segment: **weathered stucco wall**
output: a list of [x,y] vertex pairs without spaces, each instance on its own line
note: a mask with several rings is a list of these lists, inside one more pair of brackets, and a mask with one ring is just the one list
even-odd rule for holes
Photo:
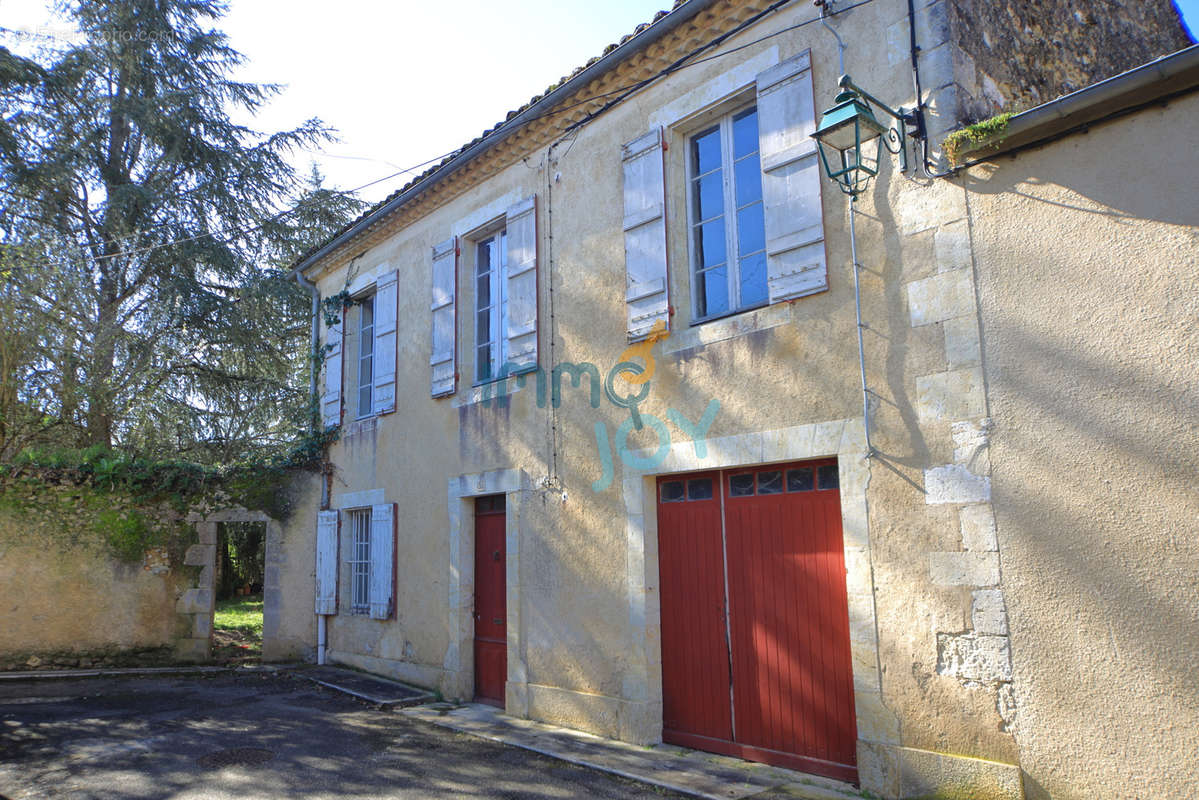
[[1199,503],[1199,325],[1199,212],[1194,193],[1199,177],[1194,159],[1174,158],[1179,133],[1199,125],[1199,98],[1194,94],[1012,158],[977,167],[966,177],[983,315],[985,364],[994,427],[991,446],[996,518],[1010,623],[1016,704],[1015,736],[1030,798],[1136,797],[1185,798],[1199,785]]
[[263,660],[268,661],[311,660],[315,655],[316,627],[314,613],[315,544],[313,537],[320,500],[320,476],[307,472],[297,474],[290,488],[289,516],[286,524],[268,523],[265,547],[264,581]]
[[45,516],[33,510],[16,511],[0,509],[0,661],[4,655],[66,651],[78,653],[109,648],[127,649],[169,645],[189,634],[190,625],[176,613],[176,599],[195,578],[181,573],[182,565],[171,558],[166,548],[147,550],[144,560],[133,564],[116,559],[108,550],[104,537],[90,526],[90,517],[76,523],[59,515]]
[[[862,786],[886,797],[916,797],[947,789],[969,797],[1020,797],[1011,650],[990,486],[989,428],[969,216],[972,186],[901,176],[891,160],[858,205],[857,229],[874,456],[866,457],[846,198],[826,182],[821,185],[829,291],[704,324],[691,324],[683,156],[698,112],[752,90],[757,72],[810,49],[816,109],[832,104],[838,76],[836,43],[818,24],[782,31],[816,12],[793,3],[725,42],[736,54],[708,61],[646,88],[555,146],[516,157],[424,215],[367,237],[348,258],[333,259],[312,272],[323,295],[364,290],[386,271],[400,270],[397,412],[360,421],[348,416],[332,457],[331,509],[396,502],[399,536],[396,620],[380,621],[349,614],[348,529],[342,528],[341,612],[329,620],[329,658],[441,689],[449,697],[471,696],[472,495],[504,492],[508,501],[508,711],[637,742],[656,742],[662,732],[653,474],[833,455],[840,467]],[[717,401],[703,458],[681,426],[665,422],[670,456],[650,470],[628,466],[611,449],[627,411],[602,398],[593,409],[586,386],[565,389],[562,407],[539,406],[533,378],[501,403],[487,403],[472,382],[473,249],[465,242],[459,267],[458,393],[430,399],[430,248],[501,217],[510,204],[535,193],[538,201],[540,366],[590,362],[604,376],[627,349],[620,146],[661,125],[667,141],[666,212],[673,317],[671,336],[651,350],[657,369],[641,412],[666,421],[672,410],[694,423]],[[891,104],[913,106],[906,1],[878,0],[833,21],[849,44],[846,69]],[[292,654],[315,644],[312,580],[317,487],[311,487],[308,511],[297,512],[282,535],[280,634]],[[957,119],[945,113],[962,91],[944,3],[923,5],[917,22],[934,129],[952,127]],[[658,449],[654,427],[629,435],[629,448]],[[738,3],[740,18],[765,3]],[[352,334],[342,352],[356,352]]]

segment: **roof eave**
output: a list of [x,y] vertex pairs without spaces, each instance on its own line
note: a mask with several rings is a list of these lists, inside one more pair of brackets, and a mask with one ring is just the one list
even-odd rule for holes
[[1199,88],[1199,43],[1012,116],[1003,131],[988,140],[963,148],[959,158],[976,162],[1031,147],[1126,111]]
[[646,48],[720,0],[686,0],[688,1],[608,53],[586,68],[504,123],[496,130],[457,155],[448,163],[372,212],[304,258],[294,266],[294,272],[305,273],[335,251],[376,225],[429,187],[451,175],[479,155],[496,145],[517,129],[554,106],[631,55]]

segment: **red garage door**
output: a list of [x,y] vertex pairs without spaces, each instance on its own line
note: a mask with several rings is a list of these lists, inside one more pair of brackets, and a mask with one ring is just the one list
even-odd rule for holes
[[827,460],[663,478],[658,480],[664,722],[665,741],[856,782],[856,730],[836,460]]

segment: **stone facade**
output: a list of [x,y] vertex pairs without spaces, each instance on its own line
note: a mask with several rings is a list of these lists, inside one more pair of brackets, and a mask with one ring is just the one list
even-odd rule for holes
[[[473,497],[502,493],[506,499],[507,711],[641,744],[661,740],[663,694],[655,485],[659,475],[835,456],[838,466],[858,749],[857,768],[862,787],[885,797],[1020,797],[1046,774],[1028,777],[1023,756],[1040,721],[1025,719],[1030,696],[1021,685],[1020,598],[1013,596],[992,446],[996,431],[980,290],[988,266],[976,246],[977,195],[971,182],[900,173],[891,159],[853,208],[826,182],[818,201],[828,288],[716,320],[700,319],[693,299],[686,157],[693,134],[725,111],[753,101],[757,78],[782,65],[810,64],[816,109],[829,105],[837,90],[837,44],[807,8],[796,3],[769,14],[766,3],[690,0],[690,21],[569,96],[571,116],[546,113],[460,167],[433,178],[393,212],[372,218],[303,268],[322,295],[362,295],[397,273],[396,411],[345,416],[327,486],[306,485],[298,514],[279,533],[280,553],[267,582],[286,595],[268,620],[267,654],[310,653],[316,646],[316,536],[336,520],[336,614],[322,610],[330,659],[439,689],[448,697],[468,699],[473,688]],[[539,375],[475,386],[471,327],[463,320],[474,292],[470,242],[530,195],[536,198]],[[621,150],[648,130],[662,129],[669,336],[635,343],[628,336]],[[913,107],[907,2],[878,0],[829,20],[848,45],[845,67],[857,81],[893,105]],[[957,127],[974,87],[944,0],[916,9],[919,55],[932,135]],[[394,617],[350,613],[352,576],[346,512],[390,504],[398,521]],[[435,247],[453,235],[460,241],[457,391],[430,391],[433,311],[447,306],[433,291]],[[637,425],[599,386],[564,385],[557,403],[537,384],[562,363],[599,365],[597,375],[634,357],[653,375]],[[732,50],[648,85],[593,119],[582,119],[593,100],[745,23],[716,49]],[[860,280],[864,358],[858,355],[855,280]],[[856,232],[857,266],[850,258],[850,219]],[[341,352],[355,352],[350,328]],[[345,405],[333,396],[334,420]]]
[[1171,0],[1132,2],[1125,0],[1094,0],[1084,3],[1049,0],[998,3],[987,0],[939,0],[946,5],[950,39],[957,49],[959,84],[963,90],[960,112],[963,121],[972,122],[1000,113],[1024,110],[1077,90],[1188,46],[1191,42]]

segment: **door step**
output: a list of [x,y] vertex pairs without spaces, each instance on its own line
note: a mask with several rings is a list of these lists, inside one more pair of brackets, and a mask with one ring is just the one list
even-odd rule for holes
[[434,700],[435,696],[426,690],[353,670],[329,666],[306,666],[287,670],[288,674],[316,683],[325,687],[363,700],[386,710],[427,703]]
[[637,746],[545,723],[511,717],[493,707],[476,703],[463,706],[440,703],[402,710],[403,715],[464,733],[498,742],[704,800],[860,800],[866,796],[849,784],[766,765],[664,744],[648,747]]

